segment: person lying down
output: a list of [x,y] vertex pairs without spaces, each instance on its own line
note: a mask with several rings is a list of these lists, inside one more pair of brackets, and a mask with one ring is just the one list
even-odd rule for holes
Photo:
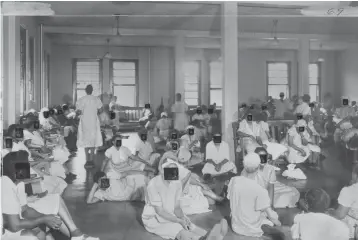
[[146,203],[142,215],[142,221],[144,226],[147,231],[156,235],[164,239],[191,240],[223,240],[228,230],[227,220],[223,219],[211,229],[209,233],[193,224],[189,218],[184,213],[181,207],[180,200],[183,193],[183,186],[181,181],[179,179],[177,164],[166,162],[159,166],[159,175],[150,180],[147,187],[145,201]]

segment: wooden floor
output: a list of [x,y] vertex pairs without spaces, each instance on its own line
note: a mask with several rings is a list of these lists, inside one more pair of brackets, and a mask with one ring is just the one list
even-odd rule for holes
[[[83,166],[85,162],[84,151],[80,148],[76,156],[68,164],[70,168],[78,177],[73,184],[69,185],[64,194],[65,201],[76,223],[84,232],[93,236],[98,236],[102,240],[159,240],[160,238],[145,231],[140,220],[144,203],[134,202],[107,202],[90,205],[85,204],[85,198],[89,191],[92,185],[92,177],[96,169],[86,171]],[[306,172],[308,179],[304,181],[290,181],[282,179],[285,183],[295,186],[302,192],[309,188],[320,187],[324,188],[333,198],[337,198],[339,192],[343,185],[347,183],[351,173],[343,169],[337,158],[337,153],[332,149],[324,149],[324,154],[328,157],[324,162],[324,172],[319,172],[311,170]],[[222,218],[229,215],[229,207],[227,204],[222,206],[213,206],[212,212],[204,214],[191,216],[192,221],[199,226],[205,229],[210,229]],[[291,239],[289,232],[289,227],[293,215],[297,213],[297,209],[278,209],[281,220],[286,226],[282,226],[282,230],[286,233],[287,239]],[[230,230],[225,240],[238,240],[261,239],[241,236],[237,235]],[[132,149],[134,142],[133,134],[128,134],[132,137],[122,143]],[[97,161],[97,170],[101,165],[104,158],[103,153],[99,153]]]

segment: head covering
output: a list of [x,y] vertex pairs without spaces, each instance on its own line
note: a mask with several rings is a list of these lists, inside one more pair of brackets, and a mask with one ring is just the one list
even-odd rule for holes
[[29,110],[25,112],[25,116],[26,115],[30,113],[36,113],[36,110],[34,109],[29,109]]
[[327,192],[322,189],[318,188],[314,189],[311,189],[306,192],[304,199],[307,206],[307,210],[311,212],[318,212],[323,213],[329,208],[331,200],[330,197]]
[[166,112],[162,112],[161,115],[161,117],[165,117],[163,116],[168,117],[168,114]]
[[179,151],[180,143],[178,140],[170,140],[172,141],[168,141],[166,145],[166,146],[168,149],[172,149],[171,144],[173,143],[177,143],[178,145],[178,149]]
[[194,129],[196,128],[192,125],[190,125],[186,127],[186,130],[193,129]]
[[39,119],[41,125],[45,125],[48,120],[45,118],[43,114],[45,114],[43,113],[50,110],[46,107],[45,107],[40,110]]
[[296,126],[299,127],[306,127],[307,125],[306,121],[303,119],[301,119],[297,121]]
[[254,169],[259,167],[260,165],[260,157],[257,153],[253,152],[250,152],[245,156],[243,160],[243,164],[245,169]]

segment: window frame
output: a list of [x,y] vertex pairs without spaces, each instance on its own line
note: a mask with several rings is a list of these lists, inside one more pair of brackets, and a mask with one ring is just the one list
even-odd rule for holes
[[27,89],[27,93],[29,101],[27,102],[34,102],[36,101],[35,96],[35,89],[36,63],[36,38],[34,37],[30,37],[29,40],[29,77],[28,82],[32,84],[27,86],[30,87],[31,85],[31,89],[29,88]]
[[[286,85],[284,84],[270,84],[269,81],[269,65],[272,64],[287,64],[287,72],[288,80],[287,78],[288,92],[289,96],[284,96],[287,98],[291,97],[291,91],[292,77],[291,73],[292,73],[291,61],[266,61],[266,97],[268,97],[269,87],[271,85],[279,85],[277,86]],[[275,98],[274,96],[271,97]]]
[[[20,112],[25,112],[28,106],[27,89],[27,85],[29,64],[28,62],[29,56],[28,54],[29,50],[28,42],[29,38],[28,28],[24,25],[20,24],[20,31],[19,29],[20,40],[19,55],[20,63]],[[22,40],[24,40],[24,44],[21,44]],[[24,39],[22,39],[23,33],[24,35]]]
[[188,105],[189,109],[190,110],[195,109],[199,106],[201,106],[201,88],[202,90],[201,83],[201,69],[202,65],[200,60],[192,60],[188,61],[185,61],[184,64],[186,63],[190,63],[194,62],[198,64],[198,97],[198,105],[190,105],[186,103],[186,99],[185,94],[187,91],[185,90],[185,86],[186,82],[185,71],[184,74],[184,102]]
[[[110,59],[109,65],[109,69],[110,87],[112,94],[114,94],[114,87],[117,86],[135,86],[136,90],[136,100],[135,107],[138,107],[139,105],[139,70],[138,65],[139,67],[139,63],[138,59]],[[115,84],[113,80],[113,64],[116,62],[127,62],[134,63],[135,65],[135,84]]]
[[[212,104],[211,93],[210,95],[212,89],[213,90],[221,90],[221,91],[223,95],[223,86],[222,82],[223,74],[223,65],[221,61],[210,61],[209,64],[209,105]],[[221,64],[222,69],[221,70],[221,88],[212,88],[211,85],[211,63],[216,63],[216,62]],[[223,106],[216,106],[217,109],[222,109]]]
[[102,95],[103,93],[103,61],[102,59],[94,58],[73,58],[72,61],[72,69],[73,87],[73,92],[72,96],[74,105],[77,101],[77,72],[76,63],[79,62],[99,62],[99,82],[101,93]]
[[[309,65],[314,64],[316,64],[318,69],[318,71],[317,84],[311,84],[309,81],[309,88],[311,85],[315,85],[318,86],[318,99],[315,101],[322,101],[321,94],[321,88],[322,84],[321,86],[322,80],[322,63],[318,61],[314,61],[316,62],[310,62]],[[308,81],[310,79],[310,75],[309,77]]]

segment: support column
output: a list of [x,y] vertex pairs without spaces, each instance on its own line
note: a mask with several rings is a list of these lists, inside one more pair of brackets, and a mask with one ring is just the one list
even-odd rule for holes
[[185,51],[185,37],[183,36],[179,36],[176,38],[175,47],[175,93],[181,93],[182,95],[183,100],[184,98],[184,71]]
[[299,96],[303,96],[305,94],[309,94],[309,67],[310,59],[309,55],[310,47],[310,39],[306,38],[301,38],[303,39],[300,39],[298,55],[299,72],[298,73],[298,92]]
[[39,56],[40,62],[40,97],[41,95],[40,104],[40,108],[47,107],[44,105],[45,101],[45,83],[44,68],[44,37],[43,24],[41,24],[40,27],[40,52],[39,50],[40,58]]
[[226,1],[221,4],[221,51],[223,63],[223,102],[222,117],[221,115],[223,138],[229,143],[230,149],[230,160],[235,161],[233,136],[232,123],[232,116],[235,111],[237,111],[238,101],[238,17],[237,19],[238,11],[237,2],[232,2]]

